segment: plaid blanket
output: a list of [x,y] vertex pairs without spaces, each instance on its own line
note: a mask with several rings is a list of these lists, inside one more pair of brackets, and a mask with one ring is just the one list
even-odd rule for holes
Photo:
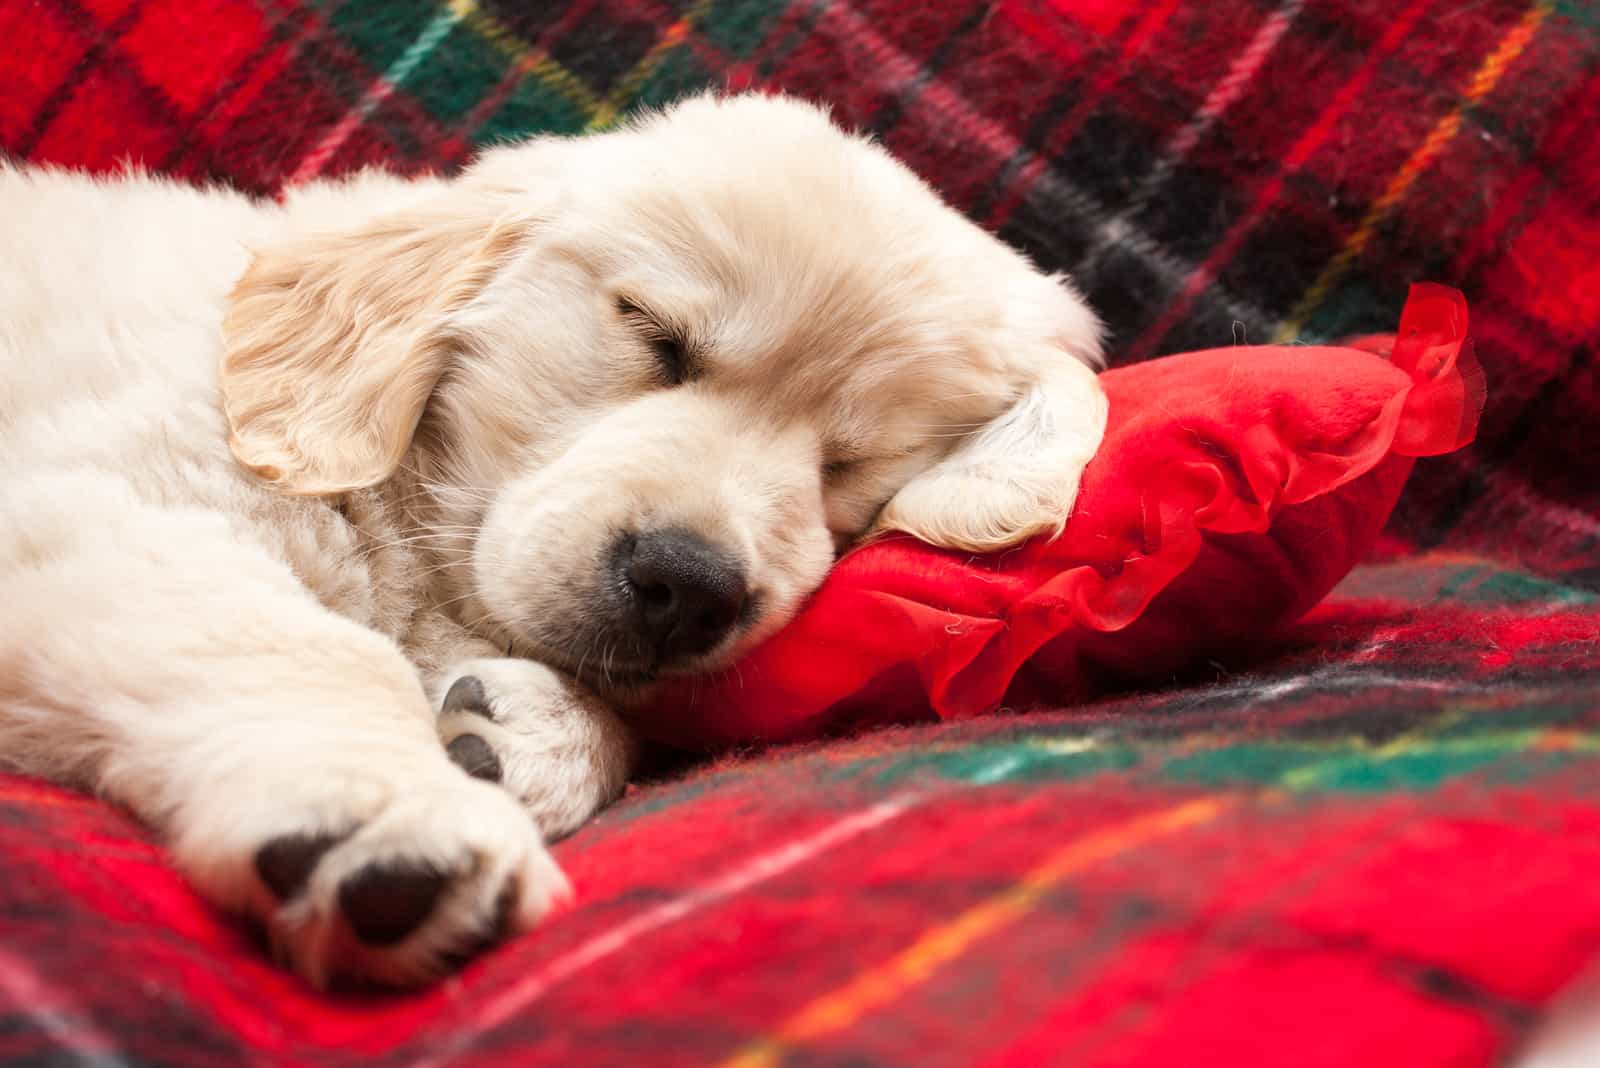
[[196,901],[146,834],[113,808],[23,779],[0,779],[0,1064],[574,1065],[1489,1065],[1513,1057],[1558,993],[1600,953],[1600,366],[1600,10],[1586,0],[673,0],[0,0],[0,147],[15,157],[109,170],[128,158],[185,178],[224,181],[259,193],[378,160],[409,171],[453,168],[483,142],[536,130],[587,130],[704,84],[771,87],[831,101],[842,120],[872,131],[971,215],[1052,268],[1074,271],[1112,326],[1117,361],[1240,339],[1323,338],[1393,327],[1409,281],[1428,277],[1466,291],[1492,395],[1476,447],[1420,466],[1377,557],[1262,657],[1103,703],[732,757],[646,783],[557,851],[580,892],[575,907],[432,991],[402,997],[320,996],[270,965],[250,935]]

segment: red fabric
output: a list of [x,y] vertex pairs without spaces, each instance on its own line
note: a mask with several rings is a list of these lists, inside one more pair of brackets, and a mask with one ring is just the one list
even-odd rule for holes
[[[951,721],[720,760],[640,787],[554,851],[577,888],[575,905],[430,990],[394,997],[318,994],[272,962],[264,944],[197,899],[151,836],[111,805],[0,775],[0,1064],[257,1065],[490,1068],[590,1065],[846,1065],[1275,1068],[1284,1064],[1492,1068],[1517,1056],[1559,992],[1600,955],[1600,495],[1593,448],[1600,393],[1600,24],[1586,3],[1191,0],[859,0],[848,4],[758,0],[447,4],[433,0],[0,0],[0,157],[115,171],[131,158],[161,173],[273,196],[292,174],[455,169],[477,146],[533,131],[574,133],[703,85],[778,88],[828,102],[843,122],[872,132],[963,211],[1051,271],[1068,271],[1113,332],[1112,361],[1288,335],[1319,341],[1394,328],[1409,279],[1435,276],[1464,290],[1495,393],[1471,449],[1419,464],[1371,558],[1261,657],[1223,657],[1184,681],[1060,709]],[[1217,818],[1153,840],[1126,828],[1196,797],[1218,802]],[[928,713],[918,678],[874,680]]]
[[1111,404],[1107,432],[1063,535],[987,557],[937,550],[901,535],[861,548],[842,561],[796,621],[721,676],[679,684],[639,716],[648,733],[665,743],[696,748],[791,740],[871,723],[974,716],[1010,705],[1079,700],[1116,684],[1157,681],[1196,662],[1233,650],[1310,610],[1365,555],[1389,517],[1416,457],[1447,454],[1471,441],[1484,397],[1482,376],[1467,340],[1467,306],[1461,293],[1439,285],[1414,286],[1396,338],[1366,338],[1345,347],[1239,347],[1186,354],[1109,371],[1101,377]]

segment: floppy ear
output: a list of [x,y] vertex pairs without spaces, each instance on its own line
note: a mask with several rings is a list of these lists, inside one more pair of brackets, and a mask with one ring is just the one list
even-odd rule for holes
[[1062,278],[1035,275],[1012,295],[1009,361],[1022,385],[1020,395],[1011,408],[962,441],[939,462],[904,486],[878,516],[877,530],[901,530],[937,547],[984,552],[1010,547],[1042,533],[1059,534],[1072,510],[1083,470],[1100,445],[1107,421],[1107,403],[1094,369],[1101,364],[1100,324],[1071,286]]
[[233,290],[224,323],[224,347],[219,382],[234,455],[244,465],[289,493],[332,494],[381,482],[400,465],[428,399],[444,370],[452,347],[445,326],[448,316],[471,300],[505,262],[528,229],[525,219],[496,216],[492,201],[450,193],[345,231],[296,238],[282,246],[261,251]]

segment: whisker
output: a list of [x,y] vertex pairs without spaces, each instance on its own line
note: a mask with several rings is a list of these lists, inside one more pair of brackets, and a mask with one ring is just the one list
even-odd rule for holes
[[578,663],[574,676],[581,679],[583,670],[588,658],[595,648],[596,642],[590,640]]
[[[469,592],[442,602],[435,603],[431,606],[435,609],[441,610],[455,604],[476,596],[476,591],[469,591]],[[481,626],[483,622],[489,621],[487,619],[479,622],[476,626]]]
[[433,547],[444,549],[452,547],[451,543],[470,540],[472,536],[465,534],[427,534],[385,539],[370,539],[373,545],[385,547],[439,543]]
[[460,556],[472,555],[475,551],[472,547],[443,544],[427,544],[414,540],[403,540],[390,542],[374,543],[364,549],[363,557],[369,557],[380,551],[404,548],[417,548],[434,554],[452,554]]
[[426,495],[440,496],[451,495],[477,500],[484,503],[490,503],[496,490],[492,487],[486,487],[437,481],[424,474],[413,466],[402,464],[399,469],[412,476],[416,481],[417,489],[400,499],[403,501]]
[[427,540],[437,540],[462,539],[474,537],[478,532],[475,528],[464,528],[458,531],[427,531],[404,535],[394,538],[384,538],[371,536],[370,541],[381,544],[407,544]]
[[429,577],[438,573],[462,566],[465,561],[457,559],[443,562],[415,572],[413,577],[419,579]]

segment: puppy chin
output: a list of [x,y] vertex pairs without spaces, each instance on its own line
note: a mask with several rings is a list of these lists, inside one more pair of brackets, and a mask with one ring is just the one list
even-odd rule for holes
[[[586,634],[592,621],[586,620],[567,629],[550,629],[580,636],[570,645],[555,645],[519,626],[502,623],[497,627],[514,658],[533,660],[570,676],[597,695],[618,707],[639,706],[650,700],[662,680],[713,673],[729,667],[755,643],[745,635],[732,635],[722,646],[695,657],[661,665],[657,657],[636,648],[629,650],[627,641],[602,634]],[[617,656],[619,649],[628,651],[625,659]],[[763,636],[770,628],[762,627]]]
[[[630,676],[613,672],[610,678],[574,676],[578,681],[592,690],[625,718],[643,709],[654,701],[664,686],[675,680],[709,675],[731,668],[752,646],[748,643],[736,643],[725,652],[708,654],[691,663],[675,665],[657,672]],[[585,675],[595,676],[594,672],[585,669]]]

